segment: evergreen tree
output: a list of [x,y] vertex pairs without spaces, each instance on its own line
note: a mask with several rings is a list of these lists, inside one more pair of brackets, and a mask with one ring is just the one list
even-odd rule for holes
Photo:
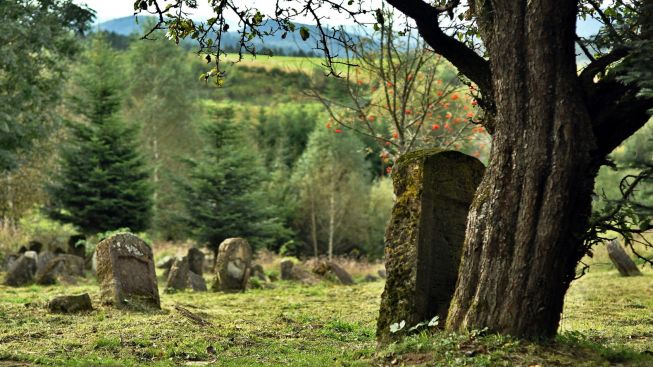
[[280,238],[287,237],[287,231],[272,215],[271,208],[265,199],[264,188],[266,174],[261,161],[246,139],[242,129],[233,120],[233,109],[227,108],[216,111],[217,119],[201,126],[202,135],[206,138],[206,145],[199,158],[186,160],[190,171],[188,180],[178,182],[185,205],[189,227],[193,230],[193,235],[198,242],[206,244],[216,255],[220,243],[227,238],[236,237],[244,237],[255,247],[270,246]]
[[52,200],[48,212],[52,218],[74,224],[84,233],[91,234],[126,227],[134,231],[141,231],[147,229],[151,215],[151,189],[148,182],[149,175],[145,168],[145,162],[139,153],[137,144],[138,130],[135,126],[126,124],[119,116],[122,89],[118,59],[103,39],[94,39],[82,60],[73,79],[70,108],[80,119],[69,123],[70,133],[68,141],[61,149],[61,168],[54,181],[48,188]]

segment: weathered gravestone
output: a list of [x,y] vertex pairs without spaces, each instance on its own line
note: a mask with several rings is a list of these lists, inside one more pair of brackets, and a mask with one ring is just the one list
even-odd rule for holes
[[187,256],[189,265],[189,270],[194,273],[199,275],[203,275],[203,270],[205,255],[200,249],[194,247],[189,249]]
[[236,292],[245,290],[250,274],[250,267],[252,256],[251,247],[245,239],[241,238],[230,238],[222,242],[219,247],[216,269],[216,273],[212,287],[212,291]]
[[184,290],[188,285],[189,262],[187,257],[176,257],[170,269],[165,290],[167,292],[172,292],[176,290]]
[[32,251],[26,251],[12,264],[6,275],[5,282],[6,285],[15,287],[27,285],[33,281],[34,274],[36,273],[38,256],[36,252]]
[[7,254],[4,258],[3,266],[3,270],[5,271],[9,271],[9,270],[15,261],[18,259],[19,255],[15,254]]
[[52,252],[47,250],[42,252],[38,255],[37,262],[37,272],[45,267],[51,259],[52,260],[56,255]]
[[293,276],[292,272],[294,265],[293,261],[289,259],[286,259],[281,261],[280,266],[280,276],[281,280],[292,280]]
[[[69,282],[74,282],[70,278],[84,276],[85,264],[84,259],[78,256],[66,254],[62,254],[51,258],[44,266],[39,267],[34,277],[36,284],[49,285],[56,283],[57,278],[65,278]],[[43,252],[39,257],[43,256]]]
[[353,279],[349,273],[337,264],[331,261],[324,262],[320,262],[314,267],[313,272],[321,276],[325,276],[328,274],[333,274],[338,281],[344,285],[350,285],[354,284]]
[[101,290],[101,301],[105,304],[110,304],[120,308],[133,308],[137,309],[150,308],[160,309],[160,303],[154,266],[152,250],[146,243],[131,233],[121,233],[109,237],[98,244],[96,250],[96,271]]
[[91,300],[87,292],[83,294],[74,296],[60,296],[54,298],[48,302],[47,307],[51,313],[74,313],[88,311],[93,311]]
[[266,274],[262,265],[258,264],[253,264],[251,268],[252,269],[251,274],[252,277],[255,277],[261,281],[266,282],[271,282],[269,278]]
[[390,325],[405,321],[405,329],[439,315],[441,323],[445,320],[455,287],[465,233],[468,210],[484,172],[484,165],[474,158],[458,152],[429,149],[406,154],[399,159],[393,169],[393,184],[396,197],[391,219],[386,232],[385,253],[387,279],[381,302],[380,313],[377,325],[377,339],[385,343],[397,334],[390,333]]
[[622,276],[637,276],[642,275],[641,271],[637,267],[636,265],[624,250],[617,239],[610,241],[607,245],[607,250],[609,257],[611,261],[617,269]]
[[200,292],[204,292],[208,290],[207,285],[205,280],[202,276],[191,271],[189,271],[188,274],[188,284],[193,291]]
[[74,235],[69,238],[67,245],[68,245],[68,254],[69,254],[85,258],[86,255],[85,250],[85,244],[83,243],[87,238],[83,235]]

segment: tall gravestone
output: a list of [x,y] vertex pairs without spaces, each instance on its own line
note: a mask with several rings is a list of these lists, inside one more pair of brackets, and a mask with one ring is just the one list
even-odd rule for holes
[[194,273],[199,275],[203,275],[203,270],[205,255],[200,249],[194,247],[189,249],[187,256],[189,265],[189,270]]
[[29,284],[33,281],[33,277],[36,272],[38,256],[36,252],[32,251],[26,251],[15,260],[12,264],[6,275],[4,284],[14,287],[24,286]]
[[390,326],[405,320],[405,329],[438,316],[443,323],[455,288],[466,227],[467,214],[475,192],[483,176],[485,166],[477,159],[458,152],[429,149],[406,154],[399,159],[393,169],[393,184],[396,197],[390,222],[386,231],[385,252],[387,279],[381,302],[380,314],[377,325],[377,339],[382,342],[390,341],[395,334],[391,333]]
[[165,290],[167,293],[172,292],[178,290],[184,290],[188,286],[188,282],[189,264],[188,257],[177,257],[173,263],[170,269]]
[[250,270],[252,255],[252,251],[250,246],[246,240],[242,238],[230,238],[222,242],[219,247],[215,278],[212,287],[213,291],[233,292],[244,291],[248,281],[251,270]]
[[153,308],[160,309],[160,300],[158,292],[152,249],[142,240],[130,233],[120,233],[107,238],[98,244],[96,250],[96,272],[101,291],[101,301],[105,304],[109,304],[119,308],[131,308],[136,309]]

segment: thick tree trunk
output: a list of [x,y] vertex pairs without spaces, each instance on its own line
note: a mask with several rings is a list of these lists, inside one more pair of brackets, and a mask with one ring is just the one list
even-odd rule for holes
[[584,253],[583,238],[591,209],[591,195],[598,166],[591,123],[577,76],[574,49],[576,2],[528,1],[499,1],[482,4],[481,29],[491,61],[496,109],[494,139],[490,162],[469,213],[466,236],[456,290],[447,320],[447,329],[460,330],[487,327],[493,331],[529,338],[553,337],[558,327],[564,296],[575,275],[576,265]]

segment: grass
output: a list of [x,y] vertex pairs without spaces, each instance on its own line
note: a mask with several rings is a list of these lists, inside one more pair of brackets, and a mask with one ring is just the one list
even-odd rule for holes
[[[145,313],[121,311],[99,305],[99,293],[95,281],[90,277],[74,286],[65,286],[11,288],[0,286],[0,365],[101,366],[204,366],[369,366],[392,365],[479,366],[653,366],[653,357],[648,354],[653,348],[653,272],[647,270],[643,277],[623,278],[607,267],[597,266],[585,277],[574,283],[567,298],[560,335],[554,343],[534,344],[503,336],[476,332],[466,334],[422,333],[407,338],[402,342],[377,350],[373,334],[383,282],[359,283],[348,288],[327,282],[312,286],[278,281],[273,289],[254,289],[241,294],[200,293],[186,292],[162,294],[162,311]],[[76,294],[88,291],[96,309],[92,312],[73,316],[48,314],[42,307],[48,299],[60,294]],[[174,306],[181,306],[211,324],[199,325],[184,317]],[[270,257],[263,262],[272,267],[277,261]],[[162,289],[165,281],[158,279]]]

